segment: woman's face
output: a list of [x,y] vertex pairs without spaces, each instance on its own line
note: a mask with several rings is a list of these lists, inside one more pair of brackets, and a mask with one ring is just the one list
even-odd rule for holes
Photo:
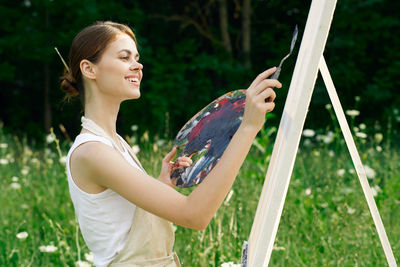
[[117,35],[116,39],[107,46],[99,62],[95,65],[96,81],[99,91],[104,94],[121,98],[121,101],[129,99],[136,99],[140,97],[140,84],[143,74],[142,70],[144,66],[138,62],[139,56],[136,45],[132,38],[125,34]]

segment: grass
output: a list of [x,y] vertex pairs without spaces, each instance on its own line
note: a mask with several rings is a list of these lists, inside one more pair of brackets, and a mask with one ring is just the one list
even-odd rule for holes
[[[335,134],[328,142],[320,136],[302,138],[293,173],[269,266],[387,266],[386,260],[363,194],[345,145]],[[65,157],[69,144],[63,142],[58,150],[58,140],[51,140],[41,148],[32,149],[25,139],[3,135],[0,128],[0,172],[1,176],[0,215],[0,266],[88,266],[90,254],[80,234],[69,195],[65,171]],[[177,227],[175,248],[184,266],[218,266],[227,261],[240,262],[241,248],[243,241],[248,239],[272,148],[274,129],[265,129],[257,139],[229,195],[206,230],[198,231]],[[375,198],[396,259],[400,262],[400,225],[398,221],[400,213],[400,158],[398,147],[393,146],[393,140],[376,141],[373,137],[356,139],[363,163],[373,169],[369,182],[377,194]],[[141,150],[138,155],[146,169],[153,175],[157,176],[163,156],[172,144],[158,140],[149,143],[146,135],[141,137]],[[29,235],[18,239],[17,234],[25,232]],[[187,195],[191,189],[178,189]]]

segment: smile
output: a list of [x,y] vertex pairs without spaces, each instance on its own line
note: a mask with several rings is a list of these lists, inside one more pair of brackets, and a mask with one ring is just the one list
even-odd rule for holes
[[130,77],[125,79],[127,80],[131,83],[137,83],[138,84],[139,83],[139,79],[138,78]]

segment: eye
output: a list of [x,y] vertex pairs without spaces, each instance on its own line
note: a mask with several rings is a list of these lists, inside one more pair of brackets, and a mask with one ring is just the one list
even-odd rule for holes
[[125,61],[128,61],[129,60],[129,56],[124,56],[122,57],[119,58]]

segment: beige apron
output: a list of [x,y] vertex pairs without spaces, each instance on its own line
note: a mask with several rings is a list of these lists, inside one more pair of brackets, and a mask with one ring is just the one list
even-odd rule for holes
[[[136,206],[135,215],[133,221],[127,240],[123,248],[109,266],[112,267],[137,267],[141,266],[160,267],[180,267],[181,265],[175,252],[172,252],[174,241],[174,231],[172,223],[150,213]],[[82,127],[92,132],[97,135],[102,136],[110,140],[115,148],[122,153],[112,138],[107,135],[102,128],[89,119],[82,117]],[[121,141],[122,146],[127,150],[133,159],[145,173],[145,171],[129,145],[123,138],[118,135]]]

